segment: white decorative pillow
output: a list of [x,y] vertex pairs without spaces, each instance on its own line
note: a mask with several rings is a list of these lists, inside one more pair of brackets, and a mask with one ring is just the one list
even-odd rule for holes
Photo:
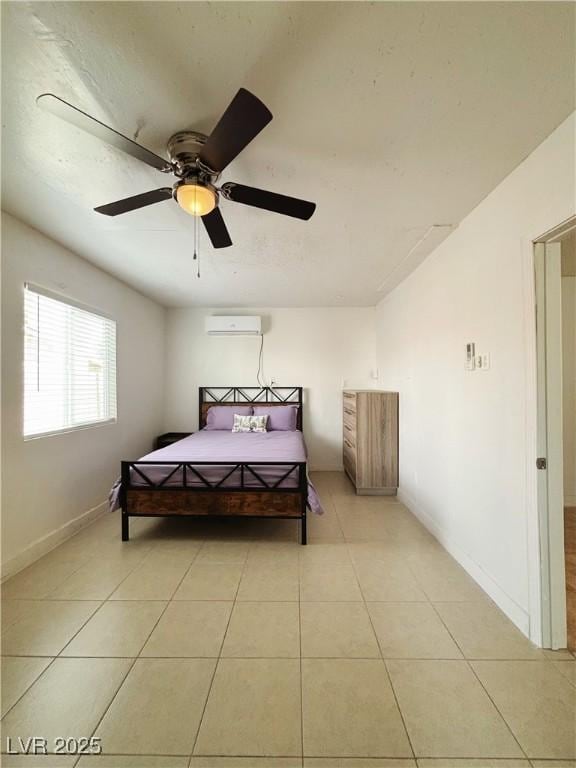
[[234,414],[234,420],[232,432],[252,432],[265,433],[267,430],[268,415],[246,415]]

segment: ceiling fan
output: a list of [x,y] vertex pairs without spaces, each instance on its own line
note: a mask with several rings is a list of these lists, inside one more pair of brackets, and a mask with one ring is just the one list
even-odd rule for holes
[[182,131],[175,134],[167,141],[168,161],[159,156],[55,95],[49,93],[40,95],[36,101],[44,109],[120,150],[164,173],[172,174],[178,179],[172,187],[164,187],[97,207],[94,211],[109,216],[115,216],[172,198],[188,213],[201,218],[214,248],[229,247],[232,243],[219,207],[220,196],[231,201],[305,220],[309,220],[317,207],[314,203],[232,182],[216,186],[220,174],[272,119],[272,114],[258,98],[241,87],[209,136],[195,131]]

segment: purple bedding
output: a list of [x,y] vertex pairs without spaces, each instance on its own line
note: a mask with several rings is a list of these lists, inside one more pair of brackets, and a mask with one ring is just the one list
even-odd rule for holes
[[[250,463],[259,476],[269,483],[277,482],[284,476],[293,462],[306,462],[306,450],[302,432],[274,431],[263,433],[234,433],[227,431],[202,430],[186,438],[142,457],[139,461],[182,462],[215,462],[214,466],[202,465],[197,468],[212,482],[220,480],[230,471],[230,467],[217,467],[218,462],[237,462]],[[152,481],[159,482],[173,471],[173,467],[159,465],[142,468]],[[323,514],[318,494],[308,479],[308,506],[314,513]],[[298,487],[298,478],[296,471],[278,485],[283,488]],[[110,496],[111,510],[119,506],[118,498],[120,484],[118,480],[113,487]],[[182,472],[178,471],[166,481],[165,487],[182,485]],[[232,489],[239,484],[239,472],[223,481],[222,486]],[[202,487],[203,482],[187,471],[187,485]],[[262,487],[256,478],[250,478],[249,473],[245,473],[245,486]],[[258,465],[259,461],[284,462],[276,466]],[[132,470],[132,484],[138,484],[138,475]],[[147,484],[142,478],[141,484],[144,488]]]

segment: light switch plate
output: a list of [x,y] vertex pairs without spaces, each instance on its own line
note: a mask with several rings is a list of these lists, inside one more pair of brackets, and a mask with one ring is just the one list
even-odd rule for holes
[[479,370],[488,370],[490,367],[490,356],[488,353],[484,353],[477,356],[476,361],[476,368]]

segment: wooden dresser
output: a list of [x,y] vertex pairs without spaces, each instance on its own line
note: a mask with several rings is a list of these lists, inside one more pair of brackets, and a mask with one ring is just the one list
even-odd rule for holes
[[343,395],[343,461],[345,470],[356,489],[357,494],[372,495],[395,495],[398,487],[398,393],[373,390],[344,390]]

